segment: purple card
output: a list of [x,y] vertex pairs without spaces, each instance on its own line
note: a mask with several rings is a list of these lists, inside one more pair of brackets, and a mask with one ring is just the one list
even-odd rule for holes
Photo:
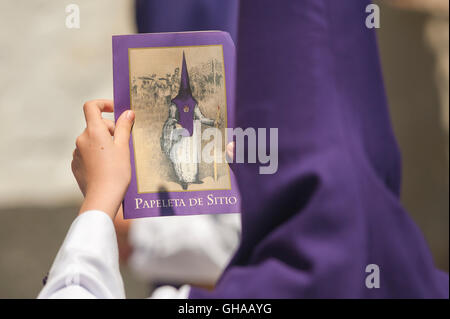
[[231,213],[240,213],[240,198],[234,175],[226,160],[226,146],[229,141],[226,128],[232,128],[234,116],[234,90],[235,48],[229,33],[218,31],[142,34],[113,36],[114,99],[116,120],[124,110],[132,109],[136,115],[130,142],[132,178],[124,200],[124,219],[132,218],[179,215]]

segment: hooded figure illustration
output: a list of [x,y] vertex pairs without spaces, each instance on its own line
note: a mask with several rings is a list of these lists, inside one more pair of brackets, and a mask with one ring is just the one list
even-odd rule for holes
[[215,121],[206,117],[202,114],[197,101],[192,94],[184,51],[183,54],[181,76],[178,95],[171,101],[169,107],[168,118],[163,126],[161,140],[161,147],[163,152],[167,155],[171,162],[178,181],[185,191],[190,183],[203,183],[199,179],[198,175],[199,169],[199,156],[198,156],[201,140],[201,124],[214,126]]

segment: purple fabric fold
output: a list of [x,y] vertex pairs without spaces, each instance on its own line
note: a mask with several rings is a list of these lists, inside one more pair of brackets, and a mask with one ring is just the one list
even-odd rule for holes
[[[365,27],[365,9],[370,1],[354,0],[339,1],[327,0],[245,0],[240,3],[236,124],[241,127],[279,128],[279,168],[275,175],[259,175],[259,164],[234,164],[242,198],[242,240],[241,245],[212,292],[193,288],[190,298],[449,298],[448,276],[435,268],[429,249],[421,233],[400,203],[400,155],[391,127],[380,68],[375,31]],[[380,268],[380,288],[366,288],[366,267],[374,263]]]
[[140,33],[157,32],[173,32],[190,31],[213,30],[227,31],[236,41],[238,6],[239,0],[162,0],[135,0],[136,14],[136,21]]

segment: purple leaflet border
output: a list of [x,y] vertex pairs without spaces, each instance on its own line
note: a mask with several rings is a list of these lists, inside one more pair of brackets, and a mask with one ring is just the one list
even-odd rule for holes
[[[153,33],[126,35],[116,35],[112,37],[114,88],[115,119],[117,120],[121,113],[130,109],[129,65],[128,48],[156,47],[172,47],[204,45],[222,45],[224,55],[227,107],[227,127],[233,127],[235,111],[234,104],[235,82],[235,47],[229,33],[220,31],[202,31],[198,32]],[[218,214],[223,213],[240,213],[240,199],[236,180],[230,168],[231,190],[190,191],[166,193],[170,199],[183,199],[187,205],[185,206],[172,207],[174,215]],[[144,193],[138,194],[135,170],[135,163],[132,138],[130,140],[132,179],[124,199],[124,219],[161,216],[161,211],[159,207],[135,209],[135,199],[138,197],[148,201],[160,199],[160,193]],[[227,197],[234,196],[238,199],[235,205],[215,205],[207,206],[206,196],[210,194],[215,197]],[[204,197],[204,206],[189,207],[188,203],[189,198]]]

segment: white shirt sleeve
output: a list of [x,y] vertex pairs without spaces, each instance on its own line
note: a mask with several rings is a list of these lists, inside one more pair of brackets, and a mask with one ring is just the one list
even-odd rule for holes
[[60,249],[50,270],[47,282],[37,298],[43,299],[52,298],[126,298],[122,279],[119,269],[117,240],[112,220],[104,212],[93,210],[85,212],[76,218],[72,224],[63,244]]
[[145,218],[133,220],[130,230],[130,242],[133,248],[132,254],[128,262],[130,267],[141,279],[156,282],[184,283],[188,282],[207,285],[215,283],[239,244],[240,232],[240,216],[236,214],[225,214],[223,215],[200,215],[169,217]]

